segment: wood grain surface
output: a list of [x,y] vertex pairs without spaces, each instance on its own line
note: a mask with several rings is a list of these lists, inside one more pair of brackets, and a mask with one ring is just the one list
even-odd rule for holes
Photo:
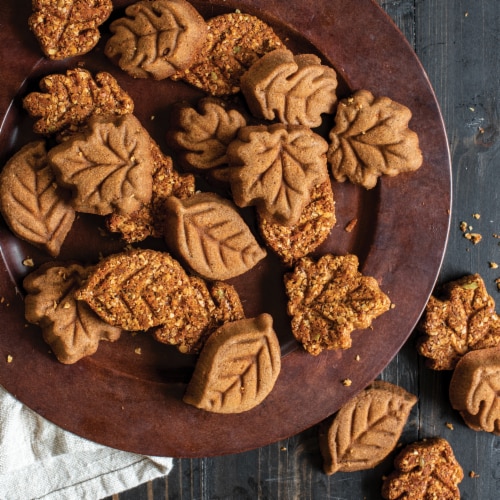
[[[500,293],[494,281],[500,277],[500,270],[489,266],[491,262],[500,262],[500,240],[493,235],[500,233],[500,143],[499,139],[500,59],[498,52],[500,33],[500,2],[496,0],[409,0],[389,1],[379,0],[380,4],[393,19],[412,45],[426,70],[437,95],[446,125],[453,164],[453,208],[449,243],[439,280],[445,281],[476,272],[481,274],[496,302],[500,301]],[[198,499],[202,500],[277,499],[281,500],[328,499],[336,500],[379,499],[382,476],[392,469],[392,455],[373,470],[327,476],[323,473],[317,438],[318,431],[315,427],[288,439],[247,453],[214,458],[174,460],[174,468],[168,477],[159,479],[113,497],[120,500]],[[483,500],[500,498],[500,436],[469,430],[448,402],[449,373],[435,372],[425,368],[422,359],[416,354],[414,335],[381,375],[381,379],[400,385],[420,398],[413,409],[400,441],[406,443],[432,436],[442,436],[450,442],[465,474],[460,487],[462,499]],[[466,239],[458,227],[465,220],[483,239],[476,246]]]

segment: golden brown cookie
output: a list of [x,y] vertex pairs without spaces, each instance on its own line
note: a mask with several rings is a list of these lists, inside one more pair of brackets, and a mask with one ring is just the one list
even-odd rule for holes
[[418,169],[424,163],[417,134],[407,126],[413,114],[407,107],[386,97],[376,97],[367,90],[360,90],[351,97],[342,100],[338,105],[334,127],[329,133],[330,142],[328,157],[333,177],[340,182],[349,181],[369,189],[375,186],[379,177],[383,175],[392,176]]
[[126,242],[130,243],[142,241],[148,237],[160,238],[164,236],[165,216],[164,204],[167,198],[174,196],[183,199],[193,195],[195,191],[195,178],[190,174],[180,174],[175,170],[171,156],[163,154],[156,142],[151,139],[151,151],[154,167],[152,179],[152,193],[151,202],[144,205],[138,210],[129,214],[114,212],[107,218],[106,223],[108,231],[119,233]]
[[41,92],[31,92],[23,100],[23,106],[31,116],[38,119],[35,123],[33,129],[35,133],[47,135],[57,133],[62,137],[75,132],[93,115],[119,115],[132,113],[134,109],[134,104],[131,98],[119,85],[112,75],[106,72],[98,72],[93,79],[91,72],[81,68],[69,69],[65,74],[54,74],[48,75],[41,79],[39,85]]
[[345,403],[332,420],[320,430],[320,447],[323,458],[323,466],[326,474],[331,475],[338,471],[347,472],[370,469],[377,465],[396,447],[411,410],[419,398],[399,387],[385,381],[376,381]]
[[449,389],[449,397],[453,408],[459,411],[466,424],[473,430],[489,432],[500,436],[500,346],[492,348],[475,350],[467,353],[459,360],[454,370]]
[[287,311],[291,319],[292,332],[295,337],[310,354],[317,355],[325,349],[345,349],[351,347],[351,332],[356,329],[366,329],[371,325],[372,321],[390,308],[390,299],[381,291],[375,278],[362,275],[358,269],[358,259],[355,255],[337,256],[326,254],[316,262],[308,257],[299,259],[291,272],[286,274],[284,278],[286,293],[288,297]]
[[333,68],[322,65],[320,59],[312,54],[304,54],[294,55],[291,51],[284,49],[278,49],[265,55],[254,64],[248,70],[241,78],[241,90],[253,115],[259,118],[270,120],[278,120],[283,123],[293,125],[302,125],[313,128],[321,125],[322,121],[321,115],[325,113],[332,113],[337,100],[336,92],[337,84],[337,77]]
[[418,352],[426,358],[426,365],[430,368],[436,370],[452,370],[460,358],[470,350],[482,349],[495,346],[500,344],[500,319],[496,313],[494,299],[490,296],[480,275],[474,273],[444,284],[430,297],[423,316],[418,328],[423,335],[419,337],[417,345]]
[[241,127],[236,139],[230,143],[227,152],[230,168],[228,176],[234,201],[240,207],[255,205],[260,213],[270,221],[285,225],[297,224],[304,209],[311,199],[311,192],[314,187],[328,179],[326,160],[327,143],[322,137],[303,126],[288,126],[280,124]]
[[75,212],[70,203],[69,193],[57,186],[55,180],[55,176],[48,162],[44,141],[28,143],[7,162],[0,174],[0,210],[6,222],[16,236],[46,251],[53,257],[59,255],[60,249],[75,219]]
[[106,215],[115,211],[122,213],[132,213],[151,201],[152,194],[152,173],[154,164],[151,152],[151,138],[134,115],[127,114],[119,117],[92,117],[87,128],[81,133],[71,136],[64,142],[49,151],[49,161],[55,172],[59,184],[73,191],[73,205],[76,211],[101,215]]
[[51,59],[58,60],[87,53],[94,48],[100,38],[99,26],[106,21],[112,11],[113,6],[111,0],[32,0],[32,13],[28,21],[29,27],[36,37],[45,55]]
[[44,340],[50,345],[53,352],[61,363],[72,364],[84,357],[89,356],[95,353],[101,340],[115,341],[121,336],[121,329],[110,325],[101,320],[84,302],[75,300],[75,293],[92,269],[75,264],[51,262],[43,265],[24,279],[23,286],[27,293],[25,300],[25,318],[31,323],[39,325],[42,329]]
[[298,222],[291,226],[270,222],[264,217],[259,215],[258,222],[260,232],[267,246],[271,248],[281,259],[288,266],[298,259],[309,254],[325,241],[336,221],[335,212],[335,204],[330,179],[314,187],[311,192],[311,200],[303,210]]
[[460,500],[460,494],[458,484],[463,480],[463,471],[456,459],[449,443],[444,438],[432,438],[408,445],[399,452],[394,461],[395,470],[384,479],[382,490],[383,498],[389,500],[403,499],[410,500],[426,500],[430,499],[449,500]]
[[247,69],[263,55],[278,48],[283,47],[283,43],[270,26],[254,16],[247,14],[236,12],[213,17],[207,21],[208,31],[206,41],[198,56],[190,67],[174,74],[173,79],[182,79],[188,83],[203,90],[211,95],[216,96],[235,94],[240,91],[240,78]]
[[210,336],[203,347],[183,399],[187,403],[203,410],[218,413],[239,413],[250,410],[262,402],[273,389],[281,368],[280,348],[278,339],[273,329],[273,321],[271,316],[265,313],[255,318],[226,323]]
[[214,193],[200,192],[182,201],[172,196],[165,202],[166,220],[165,238],[170,248],[193,270],[202,277],[212,280],[224,280],[238,276],[248,271],[266,256],[266,251],[261,248],[244,220],[241,216],[232,202]]
[[167,78],[178,71],[189,67],[206,41],[207,28],[204,20],[192,5],[184,0],[146,0],[137,2],[127,7],[125,11],[125,16],[114,21],[110,24],[110,29],[113,34],[106,44],[105,53],[109,58],[117,62],[122,69],[135,78],[152,78],[159,80]]
[[207,172],[218,178],[224,178],[224,172],[228,162],[227,155],[227,148],[230,142],[235,139],[240,128],[246,125],[246,119],[238,110],[230,108],[226,102],[220,99],[209,97],[200,100],[196,108],[186,104],[178,106],[173,110],[171,119],[172,125],[167,135],[167,142],[178,153],[178,157],[185,169],[201,172]]
[[171,345],[176,345],[179,351],[186,354],[195,354],[199,352],[210,335],[221,326],[226,323],[239,320],[245,317],[244,311],[238,294],[234,287],[226,283],[219,281],[208,284],[201,278],[192,276],[190,279],[191,284],[199,292],[198,299],[200,304],[207,312],[208,321],[204,329],[192,330],[194,329],[175,330],[161,326],[154,330],[153,335],[156,340],[163,343]]
[[132,331],[145,330],[160,325],[173,330],[182,329],[204,330],[209,320],[205,307],[199,303],[199,292],[191,283],[189,278],[180,264],[167,253],[151,250],[132,250],[109,256],[97,264],[88,279],[76,294],[76,299],[86,301],[93,310],[107,323]]

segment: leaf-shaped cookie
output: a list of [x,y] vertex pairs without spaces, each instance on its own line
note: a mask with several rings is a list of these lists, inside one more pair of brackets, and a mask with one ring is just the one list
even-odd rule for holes
[[338,471],[350,472],[372,468],[382,461],[395,447],[405,425],[411,410],[417,401],[417,397],[397,386],[386,382],[377,381],[348,401],[336,415],[326,431],[320,434],[320,445],[324,463],[324,470],[326,474],[333,474]]
[[119,66],[133,77],[163,79],[173,75],[177,70],[189,67],[206,40],[207,30],[205,21],[190,3],[184,0],[148,0],[136,2],[125,9],[126,16],[111,22],[110,29],[113,35],[108,41],[105,48],[106,55],[113,60],[118,60]]
[[164,206],[167,212],[165,237],[168,243],[195,272],[208,279],[217,280],[225,280],[239,275],[249,270],[266,255],[265,250],[261,248],[245,222],[231,202],[213,193],[198,193],[182,201],[175,197],[170,197]]
[[134,108],[134,103],[130,97],[118,84],[114,77],[106,72],[97,73],[94,79],[89,71],[82,68],[69,69],[65,74],[53,74],[45,76],[39,83],[41,92],[31,92],[23,99],[23,106],[32,117],[39,117],[33,128],[34,132],[47,135],[58,132],[64,135],[76,131],[90,116],[111,114],[118,115],[132,113]]
[[265,313],[255,318],[226,323],[209,337],[201,353],[183,399],[187,403],[204,410],[219,413],[239,413],[252,409],[263,401],[273,389],[281,367],[280,348],[278,339],[273,329],[271,316]]
[[131,213],[150,201],[152,194],[152,173],[154,165],[151,150],[151,140],[149,135],[132,114],[115,117],[93,117],[85,131],[72,137],[49,151],[49,160],[55,171],[59,183],[73,191],[73,206],[77,211],[102,215],[116,211],[126,213]]
[[280,123],[268,126],[249,126],[241,128],[236,139],[229,145],[227,153],[230,167],[228,175],[234,200],[239,207],[256,205],[259,211],[270,220],[287,225],[292,225],[297,223],[304,208],[310,201],[313,187],[327,180],[328,174],[325,155],[328,145],[324,139],[305,126],[286,126]]
[[454,409],[459,411],[467,425],[473,430],[491,432],[500,436],[500,347],[475,350],[464,355],[457,364],[453,373],[449,388],[450,401]]
[[378,177],[382,175],[394,176],[404,172],[414,171],[420,167],[423,161],[417,134],[407,127],[413,114],[407,107],[386,97],[374,97],[372,93],[366,90],[360,90],[351,97],[340,102],[336,114],[334,127],[330,132],[331,143],[328,153],[328,160],[331,165],[333,177],[340,183],[348,179],[353,183],[361,185],[368,189],[373,188],[376,184]]
[[51,346],[52,350],[60,362],[67,364],[71,364],[86,356],[90,356],[96,352],[100,340],[116,341],[122,333],[120,329],[109,325],[98,318],[86,304],[75,300],[75,292],[89,273],[90,268],[85,268],[77,264],[48,263],[43,265],[36,271],[28,275],[23,281],[23,285],[27,293],[25,300],[25,314],[27,321],[38,325],[42,328],[44,340]]
[[133,250],[108,256],[97,264],[86,282],[76,294],[76,299],[86,301],[97,314],[108,323],[130,331],[145,330],[160,325],[173,329],[190,328],[204,330],[210,320],[207,309],[199,302],[199,293],[179,263],[167,253],[151,250]]
[[56,186],[54,173],[48,164],[44,142],[33,142],[26,145],[11,158],[4,167],[0,176],[0,210],[5,220],[13,232],[20,238],[46,251],[54,257],[58,255],[62,244],[71,228],[75,218],[75,213],[69,202],[69,194]]
[[322,65],[320,59],[312,54],[302,54],[294,56],[291,51],[284,49],[277,49],[265,55],[254,64],[250,68],[241,78],[241,88],[250,109],[255,116],[265,119],[272,120],[277,119],[283,123],[294,125],[302,125],[313,128],[322,125],[322,113],[331,113],[337,100],[336,94],[337,82],[336,74],[333,68]]
[[57,0],[33,0],[32,4],[33,12],[28,21],[29,26],[37,38],[44,53],[48,58],[57,60],[87,53],[96,45],[100,37],[98,28],[111,14],[113,7],[111,0]]

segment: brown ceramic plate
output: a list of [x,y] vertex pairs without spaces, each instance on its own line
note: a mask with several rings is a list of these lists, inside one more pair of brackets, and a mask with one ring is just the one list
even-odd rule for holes
[[[0,323],[0,383],[21,401],[51,421],[76,434],[116,448],[145,454],[196,457],[238,452],[273,442],[294,434],[314,424],[336,411],[346,400],[378,376],[409,336],[423,309],[437,277],[447,238],[450,202],[450,163],[446,137],[438,105],[423,69],[405,39],[379,7],[371,0],[319,0],[315,2],[270,0],[218,1],[193,2],[205,17],[237,9],[254,14],[271,24],[295,52],[317,52],[340,73],[342,95],[363,88],[406,104],[413,112],[411,127],[419,134],[425,160],[418,172],[380,181],[375,189],[366,192],[347,183],[334,185],[338,223],[319,252],[357,253],[364,273],[376,277],[397,307],[375,321],[372,329],[353,333],[353,348],[345,351],[331,351],[314,358],[298,348],[290,333],[282,284],[283,269],[273,256],[235,282],[243,299],[248,317],[264,310],[273,314],[282,346],[283,368],[274,391],[258,408],[239,415],[220,415],[203,412],[181,402],[184,390],[196,359],[181,355],[173,348],[156,343],[149,335],[124,335],[116,344],[102,343],[96,355],[68,367],[57,362],[42,339],[38,328],[24,324],[22,280],[29,270],[21,263],[29,255],[37,265],[49,258],[13,236],[1,220],[0,224]],[[181,99],[197,100],[201,94],[181,82],[133,80],[118,70],[101,53],[108,26],[104,26],[102,44],[87,57],[55,64],[42,58],[38,45],[28,30],[29,2],[3,1],[0,6],[2,25],[0,36],[1,83],[0,88],[0,165],[35,136],[31,131],[32,122],[21,109],[22,96],[37,88],[41,76],[66,69],[82,61],[90,71],[110,70],[136,101],[136,114],[165,151],[164,137],[169,105]],[[95,263],[100,253],[108,254],[122,248],[117,238],[100,236],[101,218],[81,216],[67,239],[60,258]],[[343,228],[354,217],[360,221],[350,234]],[[122,13],[127,1],[117,1],[115,15]],[[349,388],[340,382],[347,377],[353,381]],[[162,248],[161,242],[148,242],[144,244]]]

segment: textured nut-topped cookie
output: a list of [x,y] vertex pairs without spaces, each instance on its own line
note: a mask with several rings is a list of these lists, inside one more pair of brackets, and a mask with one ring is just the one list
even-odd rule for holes
[[337,256],[326,254],[316,262],[307,256],[299,259],[291,272],[286,274],[284,278],[286,293],[288,297],[287,311],[291,319],[292,332],[295,337],[310,354],[317,355],[325,349],[345,349],[351,347],[351,332],[356,329],[366,329],[371,325],[372,321],[390,308],[390,300],[381,290],[375,278],[363,275],[358,269],[358,259],[355,255]]
[[73,205],[76,211],[101,215],[106,215],[115,211],[123,213],[131,213],[150,201],[152,196],[152,173],[154,166],[151,150],[151,139],[147,132],[132,114],[115,117],[93,117],[83,132],[69,137],[65,142],[49,150],[49,161],[55,172],[59,184],[73,191]]
[[100,38],[99,26],[106,21],[112,11],[113,6],[111,0],[32,0],[32,13],[28,20],[29,27],[36,37],[45,56],[51,59],[58,60],[87,53],[94,48]]
[[107,72],[98,72],[94,78],[90,72],[82,68],[69,69],[65,74],[50,74],[41,79],[39,85],[41,92],[31,92],[23,100],[23,106],[32,117],[38,118],[33,127],[35,133],[47,135],[58,133],[61,137],[76,132],[92,115],[120,115],[134,112],[134,104],[131,98],[119,85],[115,78]]
[[202,277],[213,280],[224,280],[240,275],[249,270],[265,257],[266,251],[261,248],[244,220],[237,211],[233,203],[214,193],[200,192],[187,199],[181,200],[171,196],[165,203],[166,219],[165,238],[168,244],[182,259],[187,265]]
[[183,199],[193,195],[195,191],[195,178],[190,174],[179,174],[174,167],[171,157],[163,154],[156,142],[151,139],[151,151],[154,168],[152,178],[152,193],[151,202],[143,205],[140,209],[129,214],[125,214],[115,211],[106,220],[106,226],[109,231],[121,234],[122,238],[129,243],[142,241],[148,237],[160,238],[164,236],[165,222],[164,202],[171,196]]
[[184,329],[182,330],[178,329],[172,330],[171,328],[160,326],[154,330],[153,335],[156,340],[163,343],[176,346],[179,351],[186,354],[195,354],[199,352],[210,335],[221,326],[226,323],[239,320],[245,317],[243,307],[236,289],[232,286],[221,281],[210,283],[205,282],[202,278],[191,276],[190,281],[193,286],[199,293],[199,303],[206,309],[208,316],[208,322],[203,330]]
[[394,460],[395,470],[384,479],[382,490],[382,498],[389,500],[405,499],[410,500],[426,500],[430,499],[449,500],[460,500],[460,494],[458,484],[463,480],[463,471],[456,459],[449,443],[444,438],[433,438],[410,444],[401,450]]
[[407,107],[386,97],[375,97],[369,90],[360,90],[350,97],[339,102],[335,119],[335,125],[329,133],[330,143],[328,157],[333,177],[340,182],[349,181],[369,189],[375,186],[379,177],[383,175],[392,176],[418,169],[423,163],[422,153],[420,149],[418,135],[407,126],[413,114]]
[[248,105],[253,115],[259,118],[270,120],[278,120],[283,123],[293,125],[304,125],[312,128],[320,126],[322,122],[321,114],[332,113],[337,99],[336,93],[337,81],[336,73],[333,68],[322,65],[320,58],[312,54],[304,54],[294,55],[291,51],[284,49],[278,49],[265,55],[253,65],[249,69],[241,78],[241,89]]
[[228,176],[234,201],[240,207],[255,205],[260,213],[270,221],[286,225],[293,225],[297,223],[306,205],[310,202],[312,189],[328,179],[326,160],[327,143],[322,137],[303,126],[287,126],[283,124],[274,124],[267,126],[263,125],[242,127],[239,131],[237,138],[230,143],[227,152],[230,168]]
[[263,55],[278,48],[283,47],[283,43],[270,26],[256,17],[248,14],[236,12],[224,14],[212,18],[207,21],[207,37],[204,45],[198,56],[190,67],[185,70],[177,72],[172,78],[177,79],[182,79],[188,83],[203,90],[211,95],[216,96],[235,94],[240,91],[240,79],[244,72]]
[[200,409],[217,413],[239,413],[250,410],[262,402],[272,390],[278,377],[281,367],[280,348],[278,339],[274,331],[272,316],[264,313],[255,318],[241,320],[224,324],[209,337],[199,356],[194,372],[186,390],[183,401]]
[[[454,370],[449,389],[449,397],[453,408],[459,411],[466,424],[473,430],[490,432],[500,436],[500,346],[492,348],[475,350],[467,353],[459,360]],[[500,329],[500,322],[498,328]]]
[[417,346],[418,352],[426,358],[426,364],[429,368],[437,370],[452,370],[460,358],[470,350],[482,349],[495,346],[500,344],[500,319],[495,311],[495,303],[493,297],[489,295],[483,280],[479,274],[473,274],[444,284],[430,297],[423,316],[418,328],[422,334],[418,339]]
[[16,236],[44,250],[54,257],[58,255],[65,239],[73,224],[75,217],[75,212],[70,202],[70,193],[65,191],[58,187],[55,181],[55,176],[48,162],[44,141],[38,141],[27,144],[10,159],[3,168],[0,174],[0,211],[9,227]]
[[95,353],[101,340],[114,341],[120,337],[121,329],[110,325],[101,320],[84,302],[75,300],[75,292],[92,270],[77,264],[51,262],[43,265],[24,279],[23,286],[27,293],[25,300],[25,316],[27,321],[40,326],[42,330],[44,339],[50,346],[54,354],[61,363],[72,364],[85,357]]
[[106,44],[105,53],[109,58],[117,62],[119,67],[135,78],[152,78],[159,80],[167,78],[176,72],[189,67],[205,43],[207,32],[205,21],[191,4],[184,0],[146,0],[137,2],[127,7],[125,11],[125,16],[114,21],[110,24],[110,29],[113,34]]
[[227,156],[227,148],[231,141],[235,139],[240,128],[246,126],[247,122],[245,118],[238,110],[230,108],[226,102],[221,99],[209,97],[200,100],[196,108],[186,104],[175,106],[171,116],[171,127],[167,134],[167,141],[170,146],[177,151],[179,159],[185,168],[201,172],[207,172],[217,178],[223,178],[228,161]]
[[311,200],[304,208],[297,223],[291,226],[270,222],[263,216],[259,214],[258,221],[260,232],[267,246],[277,254],[285,264],[289,265],[298,259],[307,255],[313,251],[325,241],[336,221],[334,198],[330,179],[314,187],[311,192]]
[[396,447],[411,410],[417,401],[417,397],[402,388],[384,381],[376,381],[345,403],[332,420],[320,430],[320,447],[323,458],[323,467],[326,474],[331,475],[338,471],[347,472],[370,469],[377,465]]

